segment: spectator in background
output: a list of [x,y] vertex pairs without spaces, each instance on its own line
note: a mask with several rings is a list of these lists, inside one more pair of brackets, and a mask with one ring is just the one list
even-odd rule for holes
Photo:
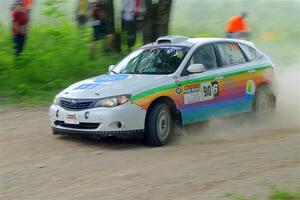
[[86,24],[88,20],[88,9],[89,3],[88,5],[88,0],[78,0],[78,3],[76,11],[76,18],[78,26],[78,28],[83,29],[84,29]]
[[17,1],[14,6],[12,16],[13,21],[12,22],[12,29],[15,52],[15,55],[18,56],[23,50],[26,38],[27,32],[28,16],[25,8],[22,1]]
[[26,10],[28,17],[29,17],[31,9],[32,9],[32,0],[23,0],[23,3],[24,7]]
[[136,41],[137,25],[137,20],[143,16],[144,10],[142,3],[142,0],[122,0],[122,9],[121,13],[122,19],[122,31],[126,32],[127,36],[127,44],[129,48],[133,47]]
[[105,15],[106,17],[104,6],[99,0],[92,3],[91,16],[91,18],[93,30],[93,41],[91,47],[91,56],[94,57],[95,57],[96,53],[97,42],[102,39],[103,39],[105,35],[107,35],[106,27],[105,22]]
[[245,19],[247,16],[248,15],[244,12],[240,14],[242,15],[236,16],[235,16],[229,19],[228,23],[225,30],[226,32],[226,37],[229,38],[235,38],[239,39],[242,38],[247,38],[249,33],[248,34],[249,30],[247,24],[245,20]]

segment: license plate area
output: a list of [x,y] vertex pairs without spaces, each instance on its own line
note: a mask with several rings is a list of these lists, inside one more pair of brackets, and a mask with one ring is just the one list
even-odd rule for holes
[[67,124],[79,124],[78,117],[76,113],[66,113],[65,115],[64,122]]

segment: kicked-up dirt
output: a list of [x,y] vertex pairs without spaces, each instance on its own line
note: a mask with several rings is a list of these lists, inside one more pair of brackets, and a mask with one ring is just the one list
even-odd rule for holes
[[144,145],[142,141],[126,140],[95,140],[69,136],[56,136],[52,135],[48,121],[47,108],[0,108],[0,200],[51,200],[56,199],[89,200],[158,199],[191,200],[229,199],[228,194],[233,193],[241,194],[245,196],[254,196],[265,199],[273,185],[293,190],[300,185],[300,89],[299,68],[290,73],[280,73],[279,85],[280,93],[276,115],[267,121],[258,123],[241,116],[215,120],[187,127],[184,136],[174,137],[170,143],[164,147],[152,148]]
[[189,128],[187,135],[174,138],[167,146],[156,148],[148,147],[138,140],[95,140],[69,136],[52,136],[49,125],[46,108],[37,108],[35,109],[1,109],[1,131],[0,144],[1,150],[0,175],[0,199],[6,200],[15,199],[29,200],[64,199],[172,199],[229,199],[225,194],[232,193],[238,193],[247,196],[254,196],[265,197],[273,184],[291,189],[295,189],[300,183],[300,129],[296,128],[255,129],[239,131],[228,129],[237,119],[230,119],[212,121],[207,125],[201,125]]

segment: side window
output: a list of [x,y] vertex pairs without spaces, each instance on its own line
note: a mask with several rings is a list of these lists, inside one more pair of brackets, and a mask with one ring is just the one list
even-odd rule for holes
[[216,45],[220,53],[220,57],[223,66],[230,65],[234,65],[241,64],[246,62],[246,60],[238,44],[234,43],[221,43]]
[[260,57],[259,54],[256,49],[253,48],[243,44],[239,44],[241,48],[247,56],[249,60],[249,61],[253,61],[259,58]]
[[190,57],[189,65],[192,64],[203,64],[205,69],[207,70],[212,69],[217,67],[217,63],[216,58],[214,51],[213,45],[212,44],[210,45],[202,46],[195,50],[191,58]]

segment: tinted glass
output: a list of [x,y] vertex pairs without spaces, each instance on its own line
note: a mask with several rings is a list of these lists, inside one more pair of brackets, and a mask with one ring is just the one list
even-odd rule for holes
[[231,43],[223,43],[221,44],[217,44],[217,47],[220,53],[220,55],[222,63],[223,66],[228,65],[232,65],[241,64],[246,62],[246,60],[238,45],[239,44]]
[[256,50],[253,48],[243,44],[240,44],[241,49],[242,49],[247,56],[249,60],[249,61],[253,61],[257,59],[258,58],[258,54]]
[[217,63],[214,51],[213,45],[208,45],[206,46],[200,47],[197,49],[196,49],[191,58],[189,62],[189,66],[191,64],[204,64],[202,65],[206,68],[204,69],[212,69],[217,67]]
[[114,70],[116,73],[131,74],[170,74],[175,72],[181,63],[187,53],[189,49],[188,47],[172,46],[162,46],[158,47],[156,46],[137,50],[122,60],[117,66]]

